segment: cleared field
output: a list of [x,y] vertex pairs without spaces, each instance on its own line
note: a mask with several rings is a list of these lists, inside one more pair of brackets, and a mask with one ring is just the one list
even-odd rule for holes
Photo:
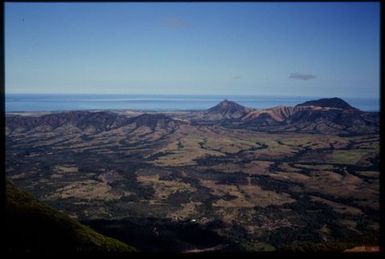
[[[287,203],[293,202],[294,200],[290,198],[290,195],[283,193],[278,193],[276,192],[263,190],[263,189],[256,185],[227,185],[215,183],[215,181],[206,180],[202,180],[201,183],[204,186],[210,189],[213,194],[220,198],[220,199],[215,202],[213,206],[229,208],[235,207],[236,208],[242,208],[265,207],[271,205],[281,205]],[[233,197],[230,199],[225,199],[219,197],[228,196]]]
[[334,150],[329,154],[324,157],[324,161],[327,163],[342,164],[351,164],[353,165],[357,163],[363,156],[369,154],[368,150],[354,149],[350,149],[352,150]]
[[323,148],[328,148],[331,144],[335,148],[343,148],[347,146],[350,142],[349,138],[346,138],[333,135],[322,135],[316,134],[312,135],[306,134],[300,134],[290,135],[288,134],[281,138],[280,139],[281,143],[297,148],[299,147],[306,148],[316,149]]
[[145,176],[137,176],[137,180],[141,183],[145,185],[148,185],[153,187],[155,191],[154,197],[154,201],[152,202],[155,202],[159,200],[163,200],[167,198],[172,194],[176,192],[180,192],[187,191],[192,192],[196,190],[196,189],[189,184],[177,181],[171,181],[173,180],[168,181],[159,179],[159,175],[147,175]]
[[311,198],[311,200],[321,203],[325,204],[331,207],[337,212],[343,214],[347,214],[360,215],[364,213],[359,209],[339,203],[328,200],[318,197],[314,196],[310,196]]
[[[158,165],[169,165],[174,166],[195,165],[195,159],[202,158],[209,156],[220,156],[235,154],[243,151],[242,156],[249,159],[264,160],[264,158],[273,159],[279,157],[290,157],[304,148],[310,148],[314,150],[320,148],[327,148],[331,145],[335,148],[344,148],[349,142],[349,140],[341,137],[331,136],[309,135],[288,133],[286,134],[268,134],[259,132],[254,134],[243,130],[234,130],[224,131],[222,128],[208,129],[197,128],[199,129],[181,127],[169,140],[167,145],[157,152],[166,154],[157,158],[154,162]],[[336,153],[336,160],[340,156],[344,156]],[[341,163],[345,163],[344,159]]]
[[371,177],[375,178],[379,177],[379,172],[377,171],[357,171],[356,173],[362,176],[367,177]]
[[46,196],[47,201],[48,200],[73,198],[81,200],[113,200],[121,198],[124,195],[116,193],[111,191],[111,186],[106,183],[93,180],[83,180],[85,181],[80,181],[72,183],[67,185],[62,188],[57,189],[54,193]]
[[172,212],[167,215],[167,217],[172,218],[172,219],[177,221],[179,220],[194,219],[194,217],[198,217],[199,218],[200,216],[197,210],[197,206],[198,207],[203,203],[201,202],[187,202],[189,203],[184,203],[180,206],[182,206],[182,208],[176,211]]
[[326,171],[334,169],[334,167],[333,165],[323,164],[312,165],[304,164],[295,164],[295,167],[298,168],[305,168],[305,169],[321,171],[326,170]]
[[249,163],[246,163],[242,165],[242,171],[247,174],[254,175],[259,175],[268,174],[270,166],[275,162],[259,160],[257,161],[253,161]]
[[208,156],[221,156],[225,155],[220,151],[207,149],[203,148],[201,144],[205,141],[205,137],[202,136],[202,134],[206,133],[199,130],[188,129],[187,132],[182,131],[178,132],[169,138],[167,145],[156,152],[161,153],[159,154],[165,153],[165,155],[162,155],[155,160],[154,159],[154,164],[162,166],[175,166],[196,165],[195,159],[202,158]]
[[55,166],[55,171],[58,173],[77,173],[78,171],[78,167],[69,165],[66,166],[62,165],[59,165]]
[[269,174],[268,174],[270,177],[284,181],[292,182],[303,183],[311,179],[311,176],[306,175],[304,174],[293,172],[277,172],[279,173]]

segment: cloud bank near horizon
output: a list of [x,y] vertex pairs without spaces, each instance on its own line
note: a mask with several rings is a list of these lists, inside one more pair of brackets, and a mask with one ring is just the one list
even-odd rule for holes
[[315,79],[316,77],[315,75],[311,74],[307,74],[295,72],[296,73],[291,73],[289,76],[289,78],[299,80],[308,80]]

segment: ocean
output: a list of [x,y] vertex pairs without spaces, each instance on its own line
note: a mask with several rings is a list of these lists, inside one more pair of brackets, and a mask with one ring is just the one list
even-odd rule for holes
[[[5,94],[5,108],[6,112],[12,112],[53,111],[83,110],[95,110],[106,109],[111,110],[126,109],[150,111],[174,111],[203,110],[214,106],[225,99],[231,100],[245,106],[259,109],[268,108],[281,105],[293,106],[306,101],[320,99],[320,97],[295,97],[273,96],[214,96],[192,95],[77,95],[29,94]],[[364,111],[380,111],[379,99],[357,98],[342,98],[351,105]]]

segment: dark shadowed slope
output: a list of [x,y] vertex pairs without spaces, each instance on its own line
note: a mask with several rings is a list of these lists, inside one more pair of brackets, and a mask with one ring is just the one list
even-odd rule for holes
[[6,188],[6,233],[5,237],[7,252],[14,254],[37,253],[55,253],[94,252],[100,253],[109,252],[131,252],[136,250],[122,242],[112,238],[107,237],[96,232],[90,228],[81,224],[77,221],[64,214],[53,209],[39,202],[31,195],[25,192],[19,190],[12,184],[7,181]]

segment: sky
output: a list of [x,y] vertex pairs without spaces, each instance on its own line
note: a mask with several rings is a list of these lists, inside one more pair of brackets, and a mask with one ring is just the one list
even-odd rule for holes
[[379,3],[299,3],[217,3],[5,3],[5,93],[96,94],[146,94],[290,96],[351,97],[379,98],[380,30]]

